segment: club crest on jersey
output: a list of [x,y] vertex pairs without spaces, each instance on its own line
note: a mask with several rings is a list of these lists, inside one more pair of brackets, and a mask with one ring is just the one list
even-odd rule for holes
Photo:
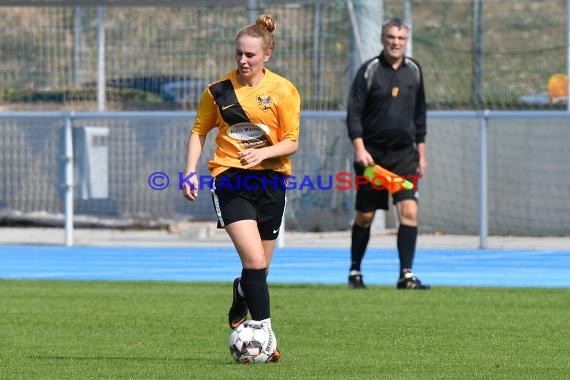
[[266,96],[257,96],[257,103],[261,110],[266,111],[271,108],[273,104],[273,100],[272,99],[269,95],[264,95]]

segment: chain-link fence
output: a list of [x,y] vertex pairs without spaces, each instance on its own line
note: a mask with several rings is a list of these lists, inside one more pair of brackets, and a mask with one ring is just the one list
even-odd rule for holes
[[[2,109],[19,110],[47,109],[96,110],[96,85],[99,65],[98,44],[98,24],[104,27],[104,58],[107,110],[194,109],[204,85],[234,67],[232,42],[238,30],[247,23],[247,10],[243,2],[236,1],[190,2],[168,2],[170,6],[150,7],[148,2],[131,1],[132,6],[105,7],[103,19],[96,7],[53,6],[47,7],[0,7],[0,105]],[[566,72],[566,0],[482,0],[479,14],[474,8],[475,0],[413,0],[413,54],[424,66],[428,104],[430,109],[509,109],[564,108],[547,96],[547,82],[552,75]],[[302,96],[304,109],[323,110],[343,110],[353,48],[353,27],[346,0],[257,2],[276,17],[278,24],[275,34],[279,44],[270,66],[289,78],[298,86]],[[404,15],[404,0],[383,0],[383,18]],[[365,35],[360,38],[380,38],[376,35]],[[479,37],[474,35],[474,30],[481,30]],[[359,0],[352,0],[357,7]]]

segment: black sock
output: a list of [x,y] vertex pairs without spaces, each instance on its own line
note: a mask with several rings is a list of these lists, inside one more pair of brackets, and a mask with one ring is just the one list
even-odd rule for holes
[[370,227],[362,227],[354,223],[352,227],[351,248],[351,264],[350,271],[355,270],[360,271],[361,267],[361,263],[363,259],[369,240],[370,236]]
[[261,321],[270,317],[270,301],[268,287],[266,279],[266,268],[261,269],[242,269],[241,286],[246,298],[249,311],[253,320]]
[[400,275],[404,275],[404,271],[411,271],[412,266],[414,257],[418,230],[417,226],[410,226],[401,224],[399,227],[397,237],[397,246],[399,255],[400,265]]

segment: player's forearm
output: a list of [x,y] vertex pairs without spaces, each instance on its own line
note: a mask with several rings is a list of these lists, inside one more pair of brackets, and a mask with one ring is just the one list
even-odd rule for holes
[[266,159],[291,155],[297,151],[298,147],[298,141],[283,140],[273,145],[263,148],[264,152],[265,158]]
[[186,167],[185,169],[186,173],[195,172],[199,160],[202,152],[203,147],[205,142],[206,136],[201,136],[196,134],[192,132],[189,137],[187,147],[187,154]]

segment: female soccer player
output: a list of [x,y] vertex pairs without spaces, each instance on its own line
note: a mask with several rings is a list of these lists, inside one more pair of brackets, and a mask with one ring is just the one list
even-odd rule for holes
[[[232,304],[229,313],[229,326],[233,329],[246,320],[249,311],[253,320],[261,321],[271,330],[270,300],[266,278],[280,228],[285,205],[285,189],[283,177],[292,173],[290,157],[298,148],[300,117],[300,96],[295,86],[288,80],[268,70],[265,66],[275,50],[276,44],[272,33],[275,29],[275,21],[268,13],[257,17],[255,24],[248,25],[239,31],[235,40],[235,59],[238,69],[228,73],[206,88],[200,100],[196,119],[188,141],[185,178],[194,173],[203,149],[207,133],[217,127],[216,148],[213,159],[207,165],[214,179],[211,194],[218,220],[218,227],[226,230],[236,249],[242,264],[241,276],[234,279]],[[198,175],[193,175],[183,186],[183,196],[192,202],[197,198],[199,185]],[[270,361],[278,361],[281,353],[277,351]]]

